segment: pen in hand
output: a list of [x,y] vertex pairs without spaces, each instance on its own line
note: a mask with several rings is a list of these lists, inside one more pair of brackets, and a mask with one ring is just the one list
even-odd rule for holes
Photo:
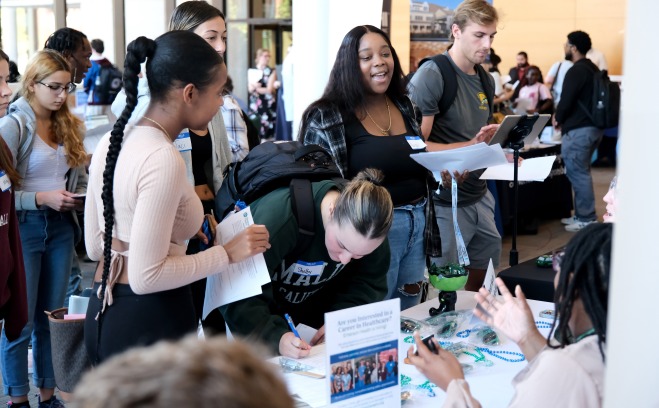
[[301,338],[297,330],[296,329],[291,317],[290,316],[290,315],[286,313],[284,316],[289,326],[289,327],[295,336],[299,339],[301,339]]
[[284,317],[291,331],[286,333],[280,338],[279,351],[281,355],[296,358],[301,358],[307,356],[311,348],[300,336],[289,314],[284,314]]

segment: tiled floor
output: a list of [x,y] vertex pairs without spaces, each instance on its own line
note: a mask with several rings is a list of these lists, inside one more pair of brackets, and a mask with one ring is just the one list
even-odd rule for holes
[[[517,247],[520,263],[550,252],[554,249],[566,244],[570,238],[574,233],[566,232],[559,219],[540,222],[537,235],[518,235],[517,243]],[[601,199],[606,193],[610,182],[615,173],[615,169],[607,168],[594,168],[592,172],[594,181],[597,213],[601,217],[605,210],[605,205]],[[499,270],[507,268],[509,264],[509,256],[511,245],[511,237],[507,236],[503,238],[502,250]],[[81,262],[84,277],[83,284],[90,287],[92,277],[94,264]],[[37,391],[33,388],[30,393],[32,397],[30,400],[32,407],[37,407],[37,400],[35,395]],[[5,395],[0,398],[0,404],[6,404],[8,399]]]

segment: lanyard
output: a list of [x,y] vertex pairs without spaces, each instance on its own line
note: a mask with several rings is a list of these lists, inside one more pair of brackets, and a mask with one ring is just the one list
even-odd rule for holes
[[464,266],[468,266],[470,263],[466,247],[459,226],[457,218],[457,200],[458,188],[457,183],[454,177],[452,177],[451,191],[452,193],[452,213],[455,235],[457,249],[458,255],[458,263]]

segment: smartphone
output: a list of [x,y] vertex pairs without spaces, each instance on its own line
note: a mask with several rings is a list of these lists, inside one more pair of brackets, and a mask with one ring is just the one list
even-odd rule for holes
[[204,244],[202,240],[199,243],[200,250],[204,250],[211,246],[212,246],[213,241],[213,237],[211,232],[208,218],[205,217],[202,226],[202,231],[208,240],[208,244]]
[[[438,351],[435,344],[432,340],[435,336],[432,334],[422,339],[422,343],[434,354],[438,354]],[[416,344],[414,354],[418,356],[418,351],[416,348]]]
[[86,196],[86,194],[76,194],[71,197],[77,200],[85,200]]

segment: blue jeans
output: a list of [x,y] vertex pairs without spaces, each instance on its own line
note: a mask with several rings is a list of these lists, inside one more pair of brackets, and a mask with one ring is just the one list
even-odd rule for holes
[[74,246],[72,253],[72,266],[64,302],[64,307],[68,307],[69,303],[70,297],[74,295],[79,295],[82,291],[82,279],[83,279],[78,256]]
[[48,209],[32,211],[19,211],[18,215],[26,277],[28,312],[28,320],[18,339],[9,342],[3,329],[0,343],[1,361],[4,393],[15,397],[27,395],[29,391],[27,359],[30,337],[32,338],[33,364],[33,377],[34,385],[39,388],[55,388],[55,382],[52,364],[49,323],[44,311],[51,311],[62,307],[71,270],[72,251],[74,247],[74,225],[70,214]]
[[388,234],[391,256],[389,269],[387,274],[388,292],[386,299],[399,298],[402,311],[419,303],[421,292],[420,287],[418,293],[414,294],[407,293],[403,289],[403,285],[416,283],[424,280],[425,256],[424,244],[425,212],[425,199],[416,204],[400,206],[394,209],[393,223]]
[[597,220],[594,192],[591,173],[591,161],[593,153],[598,146],[603,136],[603,130],[593,127],[585,127],[572,130],[563,135],[562,140],[561,153],[565,166],[566,174],[572,185],[574,192],[575,216],[578,221],[584,222]]

